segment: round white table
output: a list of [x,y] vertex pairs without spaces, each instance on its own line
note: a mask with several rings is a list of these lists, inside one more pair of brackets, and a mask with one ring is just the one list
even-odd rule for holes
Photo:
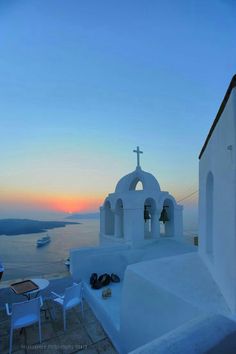
[[49,281],[47,279],[33,278],[31,279],[29,279],[33,282],[38,286],[38,289],[25,293],[28,298],[30,299],[33,294],[34,296],[34,293],[36,298],[40,292],[41,291],[45,289],[49,286]]

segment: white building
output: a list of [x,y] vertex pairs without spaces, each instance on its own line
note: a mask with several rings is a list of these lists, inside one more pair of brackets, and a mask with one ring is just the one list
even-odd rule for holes
[[122,178],[118,182],[114,193],[109,194],[105,200],[103,205],[100,209],[100,239],[102,244],[108,241],[113,242],[126,243],[134,245],[140,245],[160,238],[160,223],[159,219],[164,215],[164,236],[182,237],[183,233],[183,214],[182,216],[183,207],[177,204],[174,198],[167,192],[161,191],[159,183],[153,175],[142,170],[140,166],[140,153],[142,153],[137,146],[137,150],[133,150],[137,153],[137,166],[135,170]]
[[[140,151],[137,147],[137,168],[118,182],[114,193],[109,194],[100,210],[101,214],[100,233],[101,247],[71,250],[71,271],[75,280],[84,280],[84,297],[107,333],[119,353],[146,354],[202,354],[208,352],[213,353],[236,354],[236,348],[236,217],[236,157],[235,153],[236,143],[236,77],[234,77],[201,152],[200,159],[199,247],[186,243],[182,237],[182,207],[178,205],[170,194],[162,191],[155,177],[141,169],[139,159]],[[101,296],[102,290],[93,290],[89,284],[90,274],[115,273],[121,278],[121,282],[109,284],[113,295],[104,301]],[[161,237],[159,220],[164,207],[168,220],[165,224],[165,234]],[[141,191],[136,187],[141,184]]]
[[199,248],[200,254],[220,288],[232,312],[236,313],[236,76],[234,76],[231,82],[199,156],[200,161],[199,166],[199,186],[200,190],[199,205],[199,233],[200,239]]

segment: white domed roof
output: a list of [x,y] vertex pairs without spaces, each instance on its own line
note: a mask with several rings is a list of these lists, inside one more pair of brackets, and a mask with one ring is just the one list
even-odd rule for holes
[[160,186],[158,182],[155,177],[151,174],[142,170],[140,167],[137,167],[135,171],[126,175],[120,179],[116,186],[115,193],[122,193],[130,191],[135,189],[136,186],[139,181],[141,182],[143,186],[143,190],[155,192],[160,192]]

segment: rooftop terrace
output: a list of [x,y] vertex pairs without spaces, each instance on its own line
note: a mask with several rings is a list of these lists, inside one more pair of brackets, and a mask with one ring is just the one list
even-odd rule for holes
[[[38,332],[38,324],[27,327],[21,334],[19,330],[15,330],[13,340],[13,353],[20,354],[41,353],[45,354],[49,353],[72,354],[70,353],[91,354],[100,353],[113,354],[117,353],[103,329],[87,304],[84,302],[84,317],[83,317],[79,306],[67,311],[67,330],[63,332],[63,321],[61,308],[55,306],[56,318],[53,318],[52,303],[50,296],[50,291],[52,290],[63,294],[65,287],[72,285],[72,280],[69,276],[64,278],[52,279],[47,290],[42,292],[44,300],[44,307],[47,311],[41,313],[42,325],[42,344],[39,343]],[[0,291],[0,354],[8,353],[9,349],[9,341],[10,319],[7,315],[4,307],[6,302],[10,303],[22,301],[25,301],[25,297],[14,294],[9,288],[7,283],[2,283]]]

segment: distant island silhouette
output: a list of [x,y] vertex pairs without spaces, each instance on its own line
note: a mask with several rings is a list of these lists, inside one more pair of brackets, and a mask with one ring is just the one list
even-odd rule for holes
[[66,218],[69,219],[97,219],[101,216],[100,215],[99,213],[75,213],[70,215]]
[[8,218],[10,219],[0,219],[0,236],[3,235],[11,236],[16,235],[26,234],[37,233],[41,233],[53,228],[64,227],[67,225],[74,224],[81,224],[77,222],[52,221],[42,221],[26,219],[14,219]]

